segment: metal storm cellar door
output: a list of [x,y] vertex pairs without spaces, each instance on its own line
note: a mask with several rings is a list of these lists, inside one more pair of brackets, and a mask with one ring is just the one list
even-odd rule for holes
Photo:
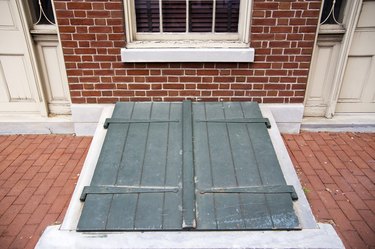
[[287,185],[284,178],[267,130],[270,126],[268,120],[262,117],[258,104],[253,102],[193,103],[187,100],[182,103],[117,103],[111,118],[106,120],[104,127],[108,130],[90,186],[85,187],[80,198],[84,204],[77,231],[128,231],[185,230],[235,230],[300,229],[298,219],[293,208],[293,200],[298,199],[293,186]]

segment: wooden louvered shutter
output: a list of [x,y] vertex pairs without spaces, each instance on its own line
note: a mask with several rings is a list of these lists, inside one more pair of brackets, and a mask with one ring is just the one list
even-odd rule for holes
[[215,32],[238,32],[239,13],[240,1],[241,0],[216,0],[216,9],[215,28]]
[[137,32],[160,32],[159,11],[159,1],[147,0],[136,0],[135,3],[136,18],[136,22]]
[[199,0],[193,0],[189,2],[189,32],[212,32],[212,27],[213,7],[213,2],[212,0],[208,1],[207,0],[203,1]]
[[[137,27],[137,32],[156,33],[162,32],[171,33],[199,32],[202,33],[238,33],[238,28],[240,5],[240,0],[189,0],[187,5],[187,1],[183,0],[165,0],[159,1],[155,0],[135,0],[136,17]],[[162,6],[160,6],[160,1]]]
[[162,3],[163,28],[163,32],[186,32],[186,1],[174,0],[163,0]]

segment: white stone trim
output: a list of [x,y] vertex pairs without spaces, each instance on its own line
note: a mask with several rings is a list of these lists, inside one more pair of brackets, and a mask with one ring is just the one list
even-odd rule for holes
[[375,114],[371,113],[366,114],[360,113],[348,113],[344,115],[340,113],[329,119],[322,117],[307,117],[303,118],[303,121],[301,126],[301,130],[317,132],[319,131],[334,132],[375,132]]
[[83,233],[72,231],[63,231],[59,230],[59,226],[48,226],[44,233],[36,246],[36,249],[48,249],[53,248],[57,249],[68,248],[108,248],[115,249],[119,248],[126,249],[144,249],[148,248],[161,249],[171,248],[180,249],[199,249],[218,248],[216,249],[241,248],[308,248],[345,249],[343,244],[332,226],[328,224],[319,224],[319,229],[306,229],[302,231],[242,231],[232,232],[228,231],[216,232],[190,232],[186,231],[182,232],[135,232],[113,233],[103,233],[99,232]]
[[74,128],[72,120],[70,115],[60,115],[53,117],[42,117],[38,115],[20,115],[8,116],[2,115],[0,118],[0,135],[19,134],[74,134]]
[[94,135],[95,131],[101,115],[103,111],[106,107],[112,107],[115,105],[109,104],[72,104],[71,107],[72,115],[72,119],[74,123],[74,129],[77,136],[90,136]]
[[133,49],[121,48],[121,61],[124,62],[254,62],[254,48],[164,48],[154,49],[150,48],[140,49]]
[[270,109],[277,124],[278,128],[281,133],[288,133],[290,134],[299,133],[302,120],[304,111],[304,107],[303,104],[260,104],[262,111],[264,107],[266,107]]
[[238,41],[218,41],[212,40],[208,41],[204,40],[182,40],[174,41],[171,40],[167,41],[137,41],[127,44],[126,49],[150,49],[155,48],[153,49],[170,48],[168,49],[175,48],[175,49],[182,48],[212,48],[216,49],[225,48],[249,48],[249,43],[246,43]]

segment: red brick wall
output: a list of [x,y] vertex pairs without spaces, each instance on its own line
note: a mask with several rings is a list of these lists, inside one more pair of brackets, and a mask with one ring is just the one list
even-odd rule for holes
[[251,47],[255,48],[255,62],[251,63],[122,63],[120,59],[120,48],[124,47],[126,43],[124,24],[123,0],[54,0],[72,100],[73,103],[113,103],[117,101],[177,101],[185,99],[193,99],[207,101],[234,101],[251,100],[266,103],[302,103],[304,97],[321,2],[320,0],[282,0],[278,1],[254,0],[252,10]]

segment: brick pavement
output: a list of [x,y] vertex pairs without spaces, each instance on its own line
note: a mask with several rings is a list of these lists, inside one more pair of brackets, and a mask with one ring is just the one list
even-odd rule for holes
[[33,248],[46,226],[61,223],[84,161],[91,138],[60,135],[13,135],[11,136],[0,136],[0,248]]
[[[0,248],[33,248],[46,226],[61,222],[63,218],[89,146],[92,138],[58,135],[16,135],[12,136],[0,136]],[[314,213],[319,221],[333,224],[344,242],[347,248],[375,248],[375,134],[343,133],[302,133],[298,135],[287,135],[283,136]]]
[[375,133],[370,134],[360,133],[311,133],[304,132],[298,135],[283,135],[293,162],[315,216],[321,222],[327,222],[333,224],[347,248],[375,248]]

